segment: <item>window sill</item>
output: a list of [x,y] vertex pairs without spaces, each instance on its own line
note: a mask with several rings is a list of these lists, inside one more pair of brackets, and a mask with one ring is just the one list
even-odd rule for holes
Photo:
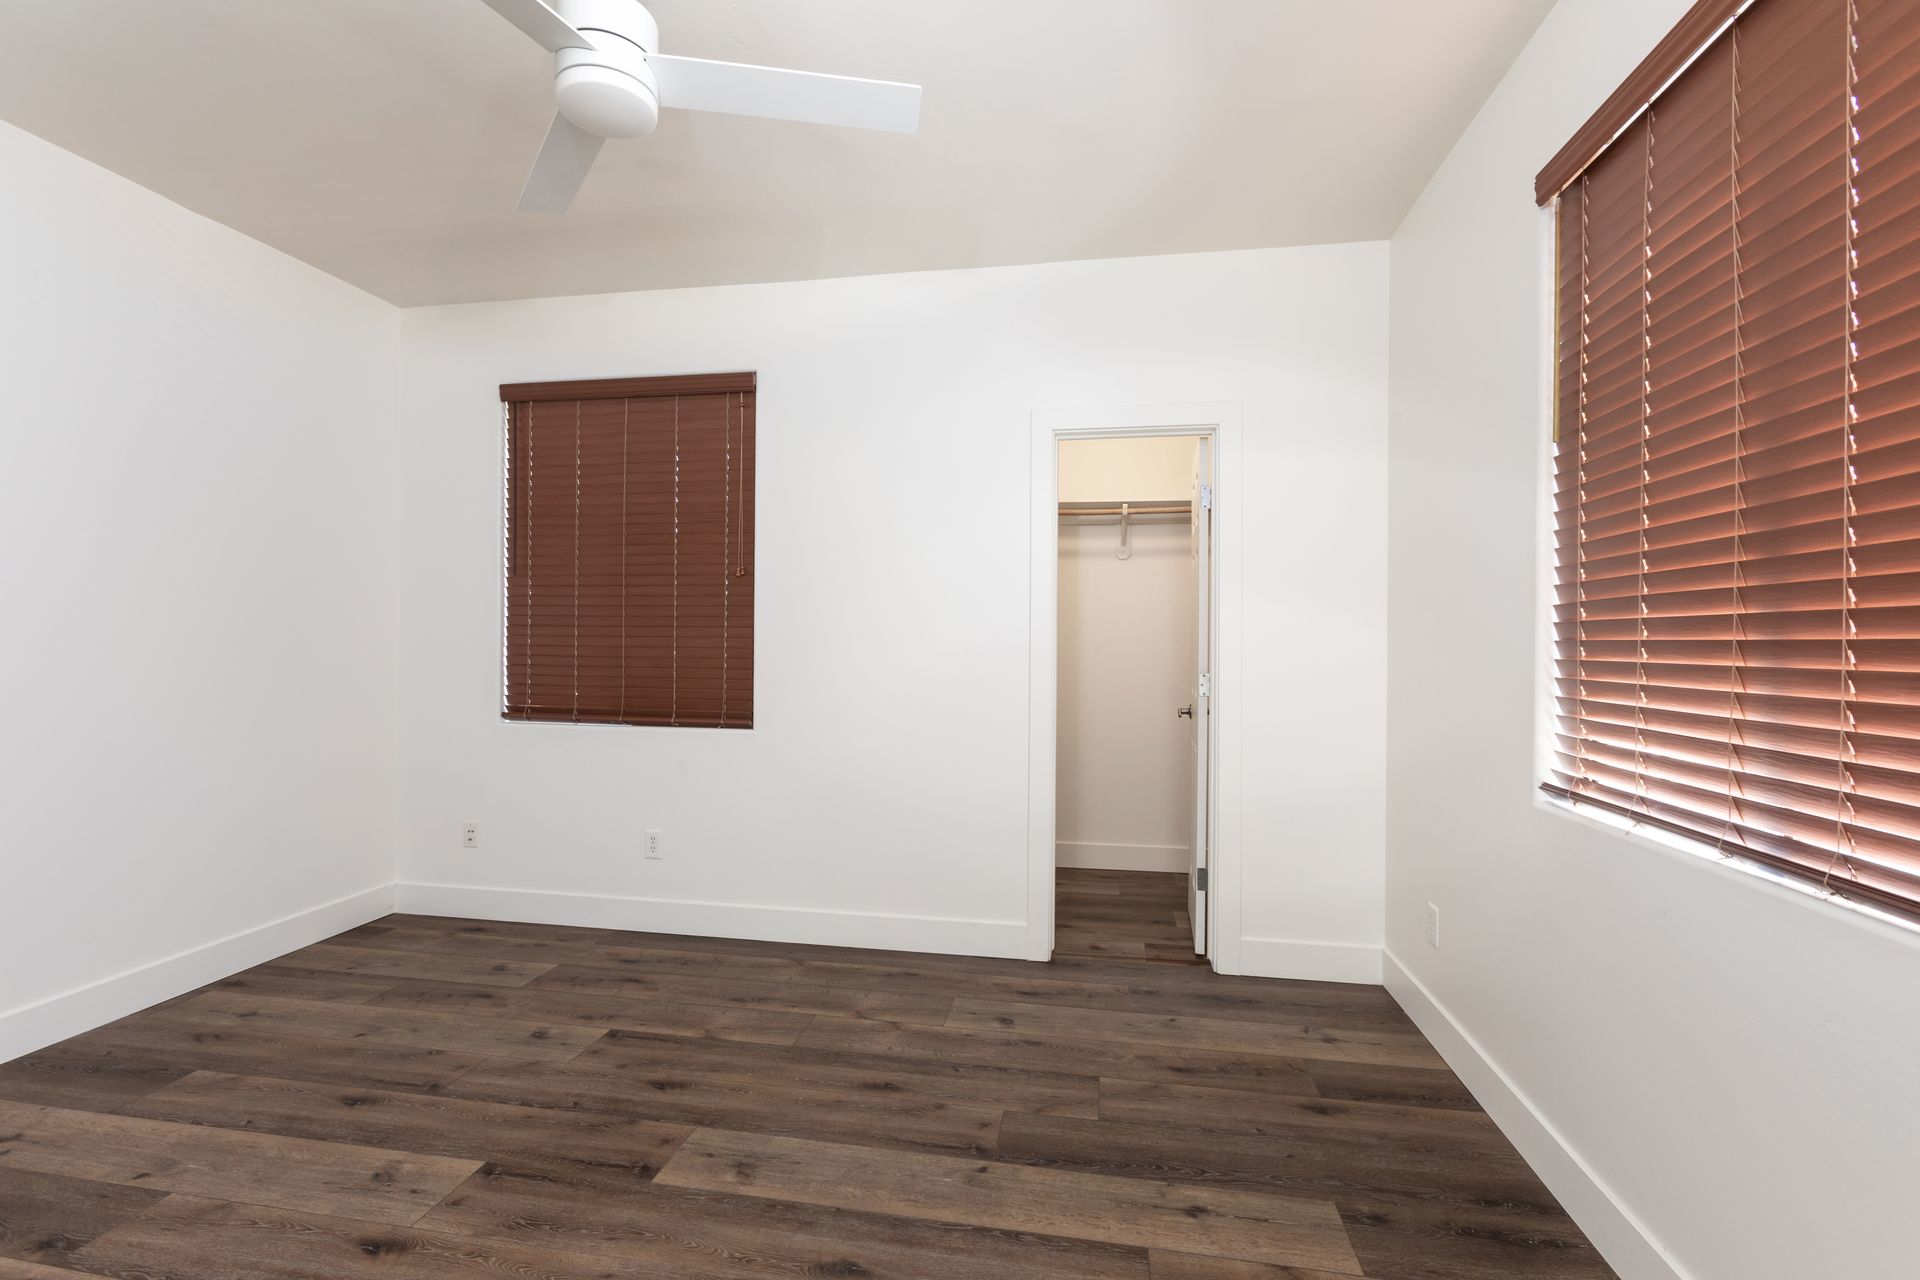
[[1808,905],[1812,909],[1854,921],[1920,948],[1920,922],[1824,890],[1740,855],[1727,853],[1714,845],[1636,821],[1626,816],[1535,790],[1535,807],[1568,820],[1620,837],[1642,847],[1692,862],[1709,864],[1721,874],[1759,884],[1763,891]]
[[677,725],[595,720],[580,721],[531,718],[496,714],[494,723],[511,726],[529,726],[565,729],[634,730],[673,732],[743,734],[753,734],[755,726]]

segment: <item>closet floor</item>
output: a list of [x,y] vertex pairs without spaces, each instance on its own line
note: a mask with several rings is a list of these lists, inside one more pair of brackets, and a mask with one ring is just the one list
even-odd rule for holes
[[489,1276],[560,1280],[983,1280],[1600,1280],[1613,1274],[1383,988],[1222,976],[1200,967],[1067,957],[1040,964],[392,915],[0,1067],[0,1280],[455,1280]]
[[1056,912],[1055,955],[1155,961],[1190,965],[1206,963],[1193,949],[1186,875],[1170,873],[1062,868],[1056,870]]

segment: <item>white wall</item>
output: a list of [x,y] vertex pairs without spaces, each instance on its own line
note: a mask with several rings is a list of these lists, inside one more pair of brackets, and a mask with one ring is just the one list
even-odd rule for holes
[[24,133],[0,123],[0,362],[6,394],[0,488],[0,665],[9,675],[0,747],[0,1061],[379,913],[392,877],[395,456],[390,432],[398,391],[398,323],[395,309]]
[[[1245,404],[1245,758],[1246,954],[1270,972],[1333,957],[1350,972],[1379,971],[1383,761],[1385,246],[1366,244],[421,309],[405,313],[401,901],[437,909],[923,949],[1019,954],[1025,937],[1030,413],[1043,406],[1235,401]],[[499,722],[499,382],[734,369],[760,373],[756,724],[750,733]],[[667,858],[641,861],[641,830],[665,831]],[[459,849],[461,822],[480,823],[481,848]]]
[[[1177,718],[1176,709],[1193,700],[1197,611],[1191,522],[1184,517],[1172,522],[1135,522],[1129,525],[1130,558],[1120,560],[1118,523],[1067,520],[1059,526],[1059,589],[1056,865],[1121,870],[1184,872],[1191,864],[1195,760],[1194,720]],[[1062,502],[1188,501],[1197,441],[1189,436],[1062,441],[1057,480]]]
[[[1548,217],[1531,206],[1531,176],[1689,6],[1685,0],[1562,0],[1412,211],[1392,244],[1390,767],[1388,935],[1390,978],[1627,1280],[1678,1274],[1705,1280],[1787,1280],[1813,1276],[1889,1280],[1915,1274],[1908,1222],[1920,1176],[1920,950],[1908,935],[1726,868],[1543,807],[1536,799],[1535,737],[1541,722],[1548,329]],[[1442,949],[1426,943],[1425,904],[1442,909]]]

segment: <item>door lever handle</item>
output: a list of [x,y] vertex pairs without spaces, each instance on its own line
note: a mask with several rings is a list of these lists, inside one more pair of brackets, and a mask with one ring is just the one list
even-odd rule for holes
[[1193,704],[1189,704],[1188,706],[1181,708],[1177,711],[1177,716],[1182,717],[1191,718],[1194,716],[1195,708]]

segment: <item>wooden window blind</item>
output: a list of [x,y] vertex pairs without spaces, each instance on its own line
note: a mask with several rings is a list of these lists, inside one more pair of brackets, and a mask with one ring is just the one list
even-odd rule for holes
[[1909,0],[1755,0],[1561,192],[1558,206],[1554,661],[1555,753],[1549,791],[1708,841],[1849,898],[1920,916],[1920,6]]
[[500,388],[505,431],[503,716],[512,720],[745,728],[752,727],[754,627],[755,379],[752,373],[506,385]]

